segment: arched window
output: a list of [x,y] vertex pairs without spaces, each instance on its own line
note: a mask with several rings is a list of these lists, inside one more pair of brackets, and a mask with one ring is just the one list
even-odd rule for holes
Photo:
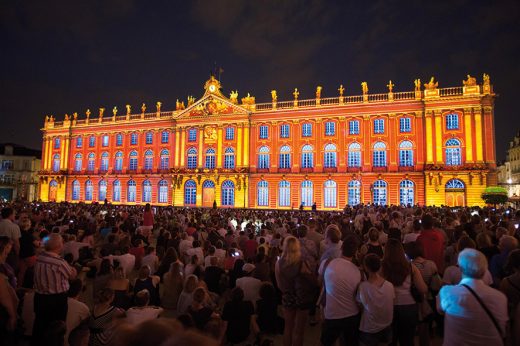
[[410,167],[414,165],[413,156],[413,146],[412,142],[408,141],[404,141],[400,143],[399,148],[399,166],[404,167]]
[[147,170],[152,170],[153,168],[153,152],[152,150],[148,150],[145,152],[144,163],[144,169]]
[[127,202],[135,202],[136,200],[136,182],[133,180],[129,180],[127,184]]
[[291,150],[289,146],[285,145],[280,148],[279,164],[279,168],[286,169],[290,168],[291,166]]
[[382,142],[376,142],[373,147],[373,166],[376,167],[385,167],[387,166],[386,153],[386,145]]
[[355,142],[349,145],[348,150],[348,167],[361,167],[361,147],[359,143]]
[[304,206],[312,206],[313,202],[313,185],[312,181],[308,180],[306,180],[302,182],[301,187],[301,202],[302,202]]
[[75,155],[74,171],[79,172],[82,170],[82,154],[79,153]]
[[302,147],[301,166],[303,168],[313,168],[313,147],[310,145],[305,145]]
[[93,172],[95,169],[95,154],[93,153],[89,153],[88,156],[87,170],[91,172]]
[[357,180],[353,180],[348,183],[348,205],[353,206],[359,205],[361,202],[361,183]]
[[373,187],[373,203],[377,205],[386,205],[387,203],[387,183],[382,180],[378,180],[374,182]]
[[53,167],[52,165],[53,172],[59,172],[60,170],[60,156],[59,154],[55,154],[53,157]]
[[116,146],[122,146],[123,144],[123,135],[119,133],[116,136]]
[[85,183],[85,200],[88,201],[92,201],[93,199],[93,185],[91,180],[87,180]]
[[408,180],[404,180],[400,182],[400,194],[399,192],[400,199],[400,204],[405,206],[410,205],[414,205],[414,184],[412,181]]
[[99,201],[103,201],[106,199],[107,189],[107,183],[105,180],[101,180],[99,183],[98,190],[99,188],[98,199]]
[[103,152],[101,157],[101,161],[100,170],[104,172],[108,171],[109,159],[109,153],[107,152]]
[[258,160],[258,168],[261,169],[268,169],[270,165],[269,164],[269,149],[267,146],[263,146],[259,149]]
[[115,202],[120,202],[121,200],[121,184],[119,180],[115,180],[113,183],[113,193],[112,200]]
[[206,151],[205,164],[205,168],[210,169],[214,169],[216,164],[215,153],[215,149],[211,148],[208,148]]
[[285,180],[281,180],[278,185],[279,195],[279,206],[282,207],[289,207],[290,205],[290,183]]
[[187,205],[192,205],[192,206],[196,205],[196,184],[194,180],[187,180],[185,183],[185,197],[184,204]]
[[269,204],[268,181],[261,181],[258,183],[257,192],[257,196],[258,198],[257,202],[258,206],[268,206]]
[[227,169],[231,169],[235,168],[235,154],[233,148],[226,148],[224,156],[224,168]]
[[72,200],[76,201],[80,200],[80,184],[78,180],[74,180],[72,184]]
[[324,167],[327,168],[333,168],[337,167],[337,154],[336,150],[337,150],[335,145],[331,143],[330,143],[325,146],[324,151]]
[[123,167],[123,153],[119,151],[119,152],[116,153],[115,158],[115,162],[114,169],[117,171],[122,171]]
[[168,182],[165,180],[160,180],[158,184],[158,203],[168,203]]
[[454,138],[450,138],[446,143],[446,165],[453,166],[461,165],[462,163],[461,152],[461,145],[459,140]]
[[327,180],[324,184],[324,207],[327,208],[336,208],[337,206],[337,185],[335,181],[331,180]]
[[138,166],[138,156],[137,151],[131,151],[129,157],[129,170],[137,170]]
[[169,169],[169,152],[167,149],[163,149],[160,153],[160,168],[161,170],[165,170]]
[[195,169],[197,166],[197,151],[196,149],[192,147],[193,148],[189,148],[187,154],[187,168],[190,169]]
[[150,181],[151,180],[145,180],[143,183],[143,187],[142,202],[145,202],[150,203],[152,200],[152,185]]
[[461,180],[457,179],[452,179],[447,182],[445,186],[446,190],[461,190],[465,189],[465,185]]
[[225,180],[222,184],[222,206],[227,206],[231,207],[234,206],[234,191],[235,187],[233,182],[229,180]]

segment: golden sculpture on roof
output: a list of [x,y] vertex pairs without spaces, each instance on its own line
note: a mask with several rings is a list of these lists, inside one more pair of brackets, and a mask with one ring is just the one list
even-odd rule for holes
[[67,121],[69,120],[69,115],[67,114],[65,114],[64,120]]
[[217,138],[217,132],[216,128],[212,127],[206,127],[204,131],[204,135],[205,139],[210,140],[216,140]]
[[293,93],[294,99],[294,100],[298,100],[299,93],[297,88],[295,88]]
[[435,78],[433,77],[431,77],[430,81],[428,83],[424,84],[424,86],[426,90],[435,90],[438,86],[438,82],[435,82]]
[[490,85],[490,76],[488,74],[484,73],[483,76],[483,84],[486,85]]
[[393,87],[396,85],[391,82],[391,79],[387,85],[389,92],[390,93],[392,93],[393,89]]
[[112,111],[113,112],[113,116],[116,116],[117,114],[118,109],[117,108],[115,105]]
[[105,108],[99,108],[99,117],[102,118],[105,110]]
[[271,90],[272,103],[273,102],[277,102],[277,91],[275,90]]
[[73,119],[76,120],[77,120],[78,116],[78,114],[79,113],[75,112],[73,114]]
[[363,95],[369,94],[368,93],[368,85],[366,81],[365,81],[361,83],[362,91]]
[[255,97],[250,95],[251,94],[247,93],[247,96],[241,99],[242,100],[242,104],[247,105],[254,105],[255,103]]
[[131,107],[128,103],[126,106],[127,115],[130,115],[131,113]]
[[345,88],[344,88],[342,84],[341,84],[339,88],[338,87],[339,95],[342,96],[343,96]]
[[156,101],[156,108],[158,113],[162,112],[161,111],[162,102],[158,101],[157,103]]
[[230,99],[232,103],[237,104],[238,102],[238,92],[236,89],[235,91],[231,91],[230,95]]
[[144,112],[145,114],[146,108],[146,107],[145,103],[142,103],[141,109],[143,114]]
[[415,79],[414,81],[415,87],[415,91],[420,91],[421,89],[421,80],[419,79]]
[[462,82],[464,86],[473,86],[477,85],[476,79],[475,77],[471,77],[468,73],[467,78],[467,80],[463,81]]
[[322,98],[321,97],[322,86],[317,86],[316,91],[316,98],[318,99]]
[[86,116],[88,119],[90,115],[91,113],[91,112],[88,108],[86,112]]

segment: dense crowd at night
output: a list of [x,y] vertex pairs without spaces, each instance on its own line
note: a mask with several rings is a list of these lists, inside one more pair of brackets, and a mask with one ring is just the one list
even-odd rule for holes
[[358,205],[339,211],[315,211],[127,206],[104,204],[34,203],[21,202],[1,205],[0,236],[0,338],[2,344],[41,345],[306,345],[311,327],[316,329],[322,345],[367,345],[390,344],[426,346],[439,339],[446,345],[518,345],[520,341],[520,262],[519,236],[520,211],[510,208],[466,208]]

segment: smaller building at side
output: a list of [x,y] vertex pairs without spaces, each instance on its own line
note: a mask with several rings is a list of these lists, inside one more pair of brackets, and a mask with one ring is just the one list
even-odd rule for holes
[[507,152],[506,160],[498,167],[498,181],[500,185],[507,189],[510,200],[516,204],[520,203],[520,130],[510,142]]
[[38,171],[40,170],[41,156],[41,151],[28,148],[12,143],[0,143],[0,200],[4,201],[19,200],[27,200],[31,201],[39,199],[38,188]]

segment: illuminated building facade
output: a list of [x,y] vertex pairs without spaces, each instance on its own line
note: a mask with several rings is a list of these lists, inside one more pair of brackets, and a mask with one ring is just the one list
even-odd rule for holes
[[271,103],[258,103],[249,94],[239,100],[237,92],[232,92],[229,98],[222,94],[219,81],[212,77],[205,84],[203,96],[197,100],[189,96],[187,103],[177,101],[175,111],[162,111],[159,101],[154,112],[147,112],[144,103],[140,113],[132,113],[130,105],[126,105],[126,114],[118,116],[116,107],[108,117],[101,108],[98,117],[92,119],[88,110],[85,119],[78,119],[77,112],[61,121],[47,116],[43,130],[43,156],[40,177],[40,195],[43,200],[84,202],[105,201],[128,204],[151,203],[157,205],[192,206],[211,207],[214,201],[222,207],[297,208],[303,203],[307,209],[315,202],[319,209],[341,209],[347,204],[370,203],[384,204],[483,205],[480,195],[486,186],[496,184],[496,168],[494,126],[494,95],[488,75],[484,75],[482,85],[469,75],[460,87],[440,88],[433,78],[422,87],[419,79],[415,81],[415,90],[407,92],[394,92],[391,80],[386,94],[369,94],[367,83],[362,82],[362,96],[346,96],[341,85],[337,97],[321,98],[322,87],[317,87],[315,99],[300,100],[298,89],[294,91],[292,100],[279,102],[276,91],[271,90]]

